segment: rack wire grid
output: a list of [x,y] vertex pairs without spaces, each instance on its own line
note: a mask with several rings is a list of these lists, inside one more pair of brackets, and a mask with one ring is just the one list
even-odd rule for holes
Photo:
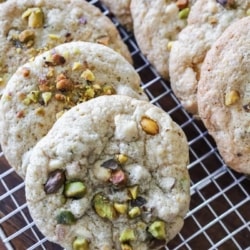
[[[222,249],[228,250],[239,249],[250,249],[250,180],[245,176],[229,169],[224,163],[217,150],[214,142],[200,120],[195,119],[186,112],[172,92],[168,82],[164,81],[143,55],[137,45],[134,37],[132,33],[128,33],[118,22],[105,6],[98,1],[88,1],[97,7],[113,21],[130,51],[134,61],[134,66],[141,77],[142,81],[142,87],[149,97],[152,103],[160,107],[168,113],[173,119],[177,123],[182,127],[187,136],[190,150],[190,163],[188,167],[191,179],[191,199],[190,210],[186,216],[184,226],[179,234],[167,244],[166,249]],[[21,250],[26,249],[30,250],[35,249],[63,249],[57,245],[48,241],[38,230],[29,213],[25,199],[24,182],[7,163],[2,152],[0,151],[0,234],[2,241],[0,244],[0,249],[16,249]]]

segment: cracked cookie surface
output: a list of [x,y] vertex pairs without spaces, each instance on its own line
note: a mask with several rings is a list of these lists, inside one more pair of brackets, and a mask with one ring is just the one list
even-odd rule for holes
[[[153,249],[165,244],[177,234],[182,227],[184,217],[188,210],[190,198],[189,187],[190,183],[187,166],[189,160],[187,140],[182,130],[170,117],[165,111],[147,102],[124,96],[113,95],[98,97],[87,102],[79,104],[67,112],[58,120],[50,131],[35,147],[32,153],[26,176],[26,195],[29,208],[35,222],[40,229],[49,239],[58,243],[67,249],[73,249],[76,240],[87,242],[89,249],[124,249],[125,245],[135,249]],[[68,186],[76,181],[83,183],[73,192],[68,192]],[[86,190],[81,193],[83,184]]]

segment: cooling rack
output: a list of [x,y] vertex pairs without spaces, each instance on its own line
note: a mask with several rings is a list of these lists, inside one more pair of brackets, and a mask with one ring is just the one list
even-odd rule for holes
[[[186,112],[181,105],[172,92],[168,82],[164,81],[141,53],[136,43],[136,41],[132,33],[128,33],[118,22],[109,10],[97,0],[88,1],[97,7],[115,23],[124,41],[127,45],[130,51],[134,61],[134,65],[142,80],[142,87],[149,97],[151,102],[169,113],[173,120],[180,125],[186,134],[189,143],[190,163],[188,167],[191,179],[191,199],[190,210],[185,219],[185,224],[181,231],[166,247],[166,249],[190,249],[194,250],[219,249],[231,250],[238,249],[250,249],[250,180],[245,176],[230,170],[224,163],[216,148],[214,141],[207,132],[201,121],[195,119]],[[58,250],[63,249],[57,245],[50,242],[41,234],[32,220],[27,207],[24,192],[24,184],[22,180],[7,163],[0,148],[0,236],[2,240],[0,243],[0,249],[16,250],[33,249]]]

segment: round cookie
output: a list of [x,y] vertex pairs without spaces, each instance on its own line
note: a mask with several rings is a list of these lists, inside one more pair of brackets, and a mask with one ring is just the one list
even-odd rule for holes
[[241,173],[250,174],[250,159],[249,154],[250,146],[250,132],[249,128],[250,120],[250,97],[249,93],[250,89],[250,41],[250,17],[246,17],[230,25],[217,41],[213,45],[211,49],[207,54],[201,69],[201,77],[198,86],[198,92],[197,97],[200,117],[217,144],[220,153],[228,166]]
[[117,1],[109,0],[101,0],[117,18],[120,23],[129,31],[132,31],[133,26],[131,14],[130,9],[130,4],[131,0],[115,0]]
[[6,83],[10,77],[19,66],[31,59],[38,54],[60,44],[72,41],[84,41],[100,43],[108,46],[120,53],[131,63],[132,59],[127,47],[121,38],[115,26],[108,17],[107,17],[96,7],[86,1],[78,0],[73,0],[69,1],[65,0],[60,1],[38,0],[12,0],[1,4],[0,13],[0,42],[1,46],[0,59],[0,94]]
[[197,0],[193,6],[189,15],[187,27],[182,30],[179,35],[178,40],[174,42],[170,53],[169,66],[170,78],[171,86],[175,94],[187,111],[194,115],[198,115],[197,98],[197,87],[200,76],[200,68],[203,62],[207,52],[215,41],[232,22],[241,18],[247,15],[247,12],[250,7],[250,2],[246,0],[222,1],[210,0]]
[[85,101],[100,95],[111,94],[116,94],[127,95],[139,99],[148,100],[140,87],[140,78],[132,65],[119,54],[106,46],[95,43],[81,42],[70,42],[58,46],[38,56],[31,62],[27,63],[20,67],[10,79],[4,91],[0,104],[0,125],[1,131],[0,140],[3,151],[8,161],[17,171],[23,178],[25,175],[25,170],[29,152],[39,139],[45,135],[62,112],[81,102]]
[[169,79],[169,52],[172,42],[176,40],[180,31],[186,26],[186,19],[188,15],[190,7],[193,4],[194,0],[185,1],[182,5],[183,1],[165,0],[157,0],[153,1],[149,0],[131,0],[131,12],[133,23],[134,34],[137,42],[142,52],[161,75],[164,79]]
[[[189,188],[190,182],[187,167],[189,159],[187,140],[182,130],[170,117],[166,112],[150,103],[125,96],[114,95],[98,97],[87,102],[77,105],[63,115],[54,125],[47,135],[37,143],[31,155],[26,177],[26,195],[29,209],[36,225],[49,240],[56,242],[68,250],[72,249],[75,241],[89,242],[89,249],[153,249],[157,246],[165,244],[179,232],[183,225],[183,219],[189,208],[190,197]],[[124,248],[127,244],[132,248]]]

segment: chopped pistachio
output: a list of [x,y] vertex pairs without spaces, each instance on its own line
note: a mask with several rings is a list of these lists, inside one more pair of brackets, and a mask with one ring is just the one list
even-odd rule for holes
[[29,8],[22,14],[22,18],[24,19],[28,18],[28,26],[32,28],[41,28],[43,26],[44,22],[44,15],[42,9],[38,7],[33,7],[35,8]]
[[60,38],[60,36],[55,34],[50,34],[48,35],[50,39],[55,40],[59,40]]
[[73,250],[89,250],[89,244],[88,240],[85,240],[87,239],[81,237],[77,237],[73,242]]
[[176,5],[180,10],[185,8],[188,7],[189,1],[190,0],[177,0],[176,3]]
[[123,230],[120,235],[119,240],[119,241],[123,243],[126,242],[133,240],[136,240],[136,238],[134,230],[130,228],[127,228]]
[[113,184],[119,186],[126,184],[127,180],[127,178],[126,173],[121,169],[116,170],[112,171],[110,181]]
[[50,92],[45,92],[43,93],[42,94],[42,98],[44,102],[45,105],[47,106],[52,97],[52,93]]
[[86,191],[86,187],[84,183],[80,181],[73,181],[65,184],[64,193],[65,196],[69,198],[81,198],[85,195]]
[[190,8],[186,7],[188,8],[185,8],[179,11],[178,15],[180,19],[187,19],[188,16],[190,11]]
[[130,187],[128,189],[130,195],[132,199],[136,199],[138,195],[139,190],[139,186],[137,185]]
[[23,77],[28,77],[30,74],[30,70],[28,68],[24,68],[23,67],[22,72]]
[[164,240],[166,237],[165,222],[158,220],[156,221],[155,221],[149,226],[148,230],[154,238],[161,240]]
[[65,210],[62,211],[56,216],[56,220],[58,224],[69,225],[71,225],[75,223],[76,222],[76,218],[74,216],[71,211]]
[[37,91],[32,91],[27,95],[27,99],[28,97],[32,102],[37,103],[38,102],[39,94],[41,92]]
[[85,92],[85,96],[89,99],[96,97],[95,96],[95,92],[93,88],[87,88]]
[[72,71],[74,71],[79,70],[83,68],[83,64],[79,62],[74,62],[72,66]]
[[129,217],[132,219],[141,215],[141,209],[138,207],[134,207],[130,209],[128,213]]
[[121,244],[121,250],[133,250],[133,248],[128,244],[126,243],[124,244],[125,243]]
[[63,65],[66,61],[65,57],[56,53],[52,55],[52,58],[51,58],[54,65]]
[[61,91],[65,91],[70,90],[73,88],[73,84],[71,80],[66,78],[65,79],[61,79],[56,82],[56,89]]
[[128,209],[128,204],[126,203],[114,203],[114,207],[117,212],[121,214],[123,214],[127,213]]
[[35,37],[35,32],[32,30],[25,30],[21,32],[18,37],[20,42],[25,43],[29,41],[34,39]]
[[99,166],[109,169],[114,170],[118,169],[119,166],[117,161],[114,159],[110,159],[105,161]]
[[106,95],[111,95],[116,94],[116,90],[112,87],[114,86],[109,85],[105,85],[104,87],[103,85],[103,94]]
[[239,92],[235,90],[230,90],[232,91],[227,92],[225,96],[225,105],[228,106],[235,104],[240,98],[240,94]]
[[57,169],[50,173],[49,172],[48,178],[45,184],[44,189],[44,190],[46,194],[56,193],[64,184],[66,179],[64,171],[60,169]]
[[140,207],[147,203],[146,199],[140,196],[137,197],[137,198],[130,201],[130,205],[133,207]]
[[95,195],[93,199],[93,205],[96,212],[101,218],[106,218],[110,220],[112,220],[116,218],[117,214],[112,202],[107,199],[103,194],[99,193]]
[[150,118],[146,116],[143,116],[141,119],[140,123],[143,130],[145,132],[148,134],[153,135],[155,135],[159,133],[159,127],[157,123],[157,122]]
[[119,164],[123,165],[124,164],[127,162],[128,158],[126,155],[122,154],[117,154],[116,156],[115,154],[115,159],[118,163]]
[[95,76],[91,70],[87,69],[86,70],[82,72],[81,77],[88,81],[94,81],[95,80]]

